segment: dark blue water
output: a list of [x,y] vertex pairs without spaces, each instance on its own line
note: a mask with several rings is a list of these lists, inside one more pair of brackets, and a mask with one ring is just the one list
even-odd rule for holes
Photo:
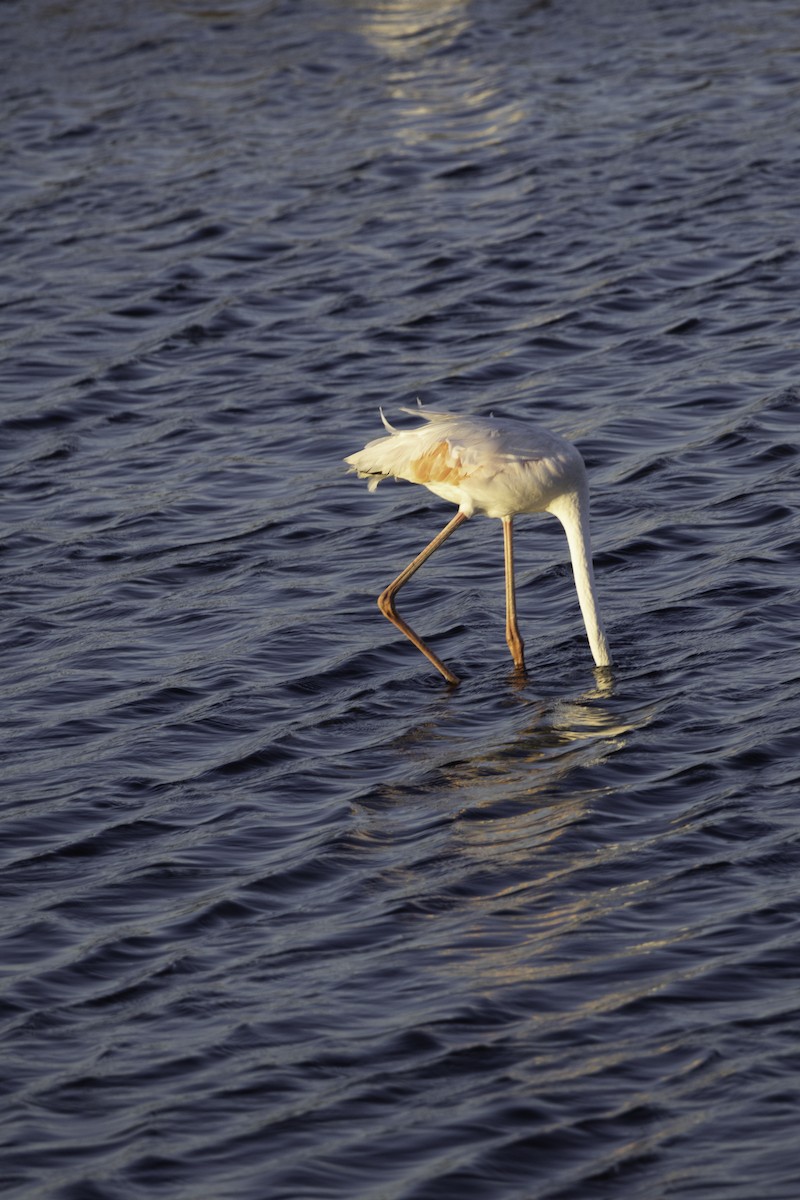
[[[2,4],[1,529],[3,714],[0,1167],[8,1200],[750,1200],[800,1195],[800,568],[800,12],[794,1],[357,0],[8,1]],[[501,525],[477,518],[456,534],[403,592],[402,611],[464,682],[453,690],[379,614],[373,599],[454,512],[420,487],[385,485],[373,496],[340,463],[418,396],[432,406],[535,420],[577,440],[591,473],[597,582],[616,666],[611,679],[592,670],[559,525],[549,517],[520,519],[516,546],[528,680],[515,679],[504,639]]]

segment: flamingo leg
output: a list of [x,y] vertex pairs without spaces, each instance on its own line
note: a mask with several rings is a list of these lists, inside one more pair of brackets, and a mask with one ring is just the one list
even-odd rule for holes
[[399,590],[423,564],[464,521],[468,519],[460,510],[438,535],[430,542],[380,595],[377,602],[381,612],[389,620],[424,654],[449,683],[456,684],[460,681],[440,660],[402,618],[398,614],[395,607],[394,598]]
[[516,609],[514,569],[512,516],[502,517],[503,526],[505,570],[506,606],[506,639],[516,666],[519,670],[524,670],[524,644],[518,628]]

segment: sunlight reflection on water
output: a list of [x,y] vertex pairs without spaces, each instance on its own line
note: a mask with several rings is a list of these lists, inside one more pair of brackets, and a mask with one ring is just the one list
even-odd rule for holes
[[[386,2],[128,6],[6,4],[4,259],[3,557],[3,924],[4,1180],[9,1200],[159,1197],[557,1200],[577,1196],[793,1196],[797,1172],[795,1087],[797,916],[798,559],[797,190],[794,5],[776,0],[764,22],[738,0],[721,7]],[[404,603],[464,680],[451,692],[377,612],[374,597],[445,521],[448,507],[417,487],[388,487],[372,498],[340,461],[416,395],[431,406],[534,420],[576,439],[590,471],[596,568],[615,671],[592,673],[557,523],[519,522],[519,603],[530,650],[528,678],[512,676],[503,639],[502,552],[496,521],[472,521],[456,551],[424,566]]]

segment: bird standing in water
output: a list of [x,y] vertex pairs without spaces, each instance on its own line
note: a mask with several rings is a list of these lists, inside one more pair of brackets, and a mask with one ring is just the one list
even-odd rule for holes
[[585,466],[579,452],[571,443],[544,429],[518,420],[464,416],[422,408],[402,410],[423,417],[426,423],[411,430],[397,430],[380,414],[389,435],[376,439],[344,460],[362,477],[368,477],[370,491],[384,478],[393,477],[424,485],[435,494],[459,506],[457,514],[381,594],[377,602],[382,613],[411,640],[451,685],[460,681],[396,612],[395,594],[460,525],[476,512],[503,522],[505,563],[506,637],[516,668],[524,670],[524,647],[517,623],[514,573],[512,520],[518,514],[549,512],[558,518],[566,532],[578,598],[592,654],[597,667],[610,666],[611,658],[598,608],[593,572],[588,521],[589,497]]

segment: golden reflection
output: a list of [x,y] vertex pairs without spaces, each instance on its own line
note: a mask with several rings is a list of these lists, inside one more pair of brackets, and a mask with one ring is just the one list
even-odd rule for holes
[[393,133],[407,145],[446,141],[476,145],[502,143],[511,125],[522,119],[523,108],[502,95],[501,63],[472,60],[465,40],[463,50],[458,43],[472,26],[467,0],[374,0],[355,11],[361,35],[395,64],[385,80],[389,97],[395,103]]
[[[650,724],[668,700],[631,700],[616,695],[609,670],[597,671],[593,686],[575,695],[535,696],[529,688],[500,691],[480,686],[470,697],[465,684],[452,696],[442,696],[427,720],[396,738],[392,748],[399,781],[381,788],[381,812],[376,814],[377,841],[396,838],[426,847],[421,871],[419,854],[399,855],[390,875],[398,896],[413,903],[423,915],[437,913],[443,900],[457,908],[457,920],[442,943],[440,923],[432,922],[430,938],[420,926],[420,946],[437,955],[438,969],[449,974],[457,988],[478,987],[483,991],[547,981],[571,973],[564,937],[583,934],[598,916],[622,913],[653,886],[646,869],[630,871],[630,859],[638,859],[638,845],[605,837],[596,843],[586,831],[603,816],[593,810],[612,804],[621,782],[610,762],[634,733]],[[649,953],[650,943],[619,953]],[[604,999],[612,1008],[619,1000],[611,990]],[[608,947],[596,950],[605,960]],[[629,867],[620,873],[618,859]]]
[[[569,779],[581,769],[582,777],[575,790],[582,803],[605,790],[599,778],[596,790],[586,786],[586,775],[624,747],[628,733],[649,723],[658,709],[652,702],[627,708],[614,702],[612,671],[597,669],[593,686],[574,698],[539,698],[532,701],[524,678],[512,673],[513,690],[504,713],[494,706],[490,712],[465,713],[458,698],[443,702],[444,712],[400,737],[394,746],[418,764],[425,763],[436,773],[431,788],[437,808],[453,812],[455,795],[458,810],[470,813],[461,833],[467,843],[475,839],[483,844],[487,833],[481,831],[480,811],[487,811],[487,822],[494,830],[505,822],[496,813],[497,804],[521,806],[511,817],[512,821],[523,811],[570,805]],[[505,736],[498,736],[498,729],[506,729]]]
[[467,0],[375,0],[366,6],[360,15],[362,33],[375,47],[394,58],[401,59],[444,48],[456,40],[471,25],[467,15]]
[[[561,701],[537,709],[534,720],[502,744],[483,749],[449,766],[443,773],[443,782],[450,794],[456,789],[471,810],[490,809],[499,801],[530,803],[553,800],[553,788],[559,788],[579,768],[590,768],[600,763],[623,746],[632,724],[597,706],[598,692],[594,690],[575,701]],[[472,820],[469,827],[473,830],[478,822]]]
[[619,782],[607,767],[610,758],[624,748],[630,734],[651,723],[661,706],[655,702],[621,703],[615,699],[609,671],[597,672],[595,686],[576,696],[539,699],[532,705],[520,695],[519,706],[527,705],[530,716],[512,735],[493,745],[476,746],[474,752],[443,767],[433,789],[452,806],[455,793],[459,813],[452,826],[451,843],[460,876],[481,882],[464,906],[462,936],[444,955],[454,976],[480,982],[481,988],[520,984],[564,973],[559,948],[566,933],[580,930],[606,908],[616,912],[635,902],[652,884],[645,874],[610,888],[600,880],[593,886],[568,886],[587,869],[596,872],[631,848],[607,841],[597,847],[572,836],[592,818],[592,808],[616,791]]

